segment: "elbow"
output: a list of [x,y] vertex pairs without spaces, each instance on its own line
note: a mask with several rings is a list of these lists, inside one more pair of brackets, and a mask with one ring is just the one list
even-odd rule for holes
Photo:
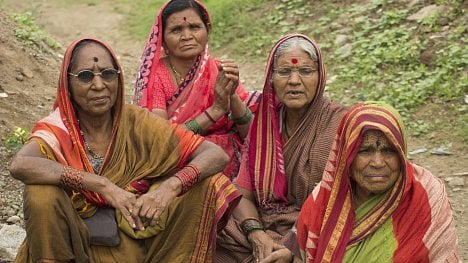
[[21,175],[22,167],[20,159],[21,158],[17,156],[13,158],[10,165],[8,169],[10,173],[11,176],[16,179],[20,180],[22,179]]

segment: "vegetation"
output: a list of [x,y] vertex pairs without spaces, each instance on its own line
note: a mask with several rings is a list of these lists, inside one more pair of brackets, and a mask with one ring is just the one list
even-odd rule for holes
[[40,49],[38,50],[47,51],[50,49],[57,49],[61,47],[60,44],[45,32],[43,31],[41,27],[34,22],[34,18],[32,12],[26,12],[22,13],[16,13],[12,15],[13,20],[19,25],[15,30],[15,34],[18,39],[22,41],[28,45]]
[[8,149],[12,150],[16,150],[20,148],[26,141],[28,139],[29,133],[23,128],[19,127],[13,132],[11,132],[6,135],[5,136],[2,140],[3,141],[3,145]]

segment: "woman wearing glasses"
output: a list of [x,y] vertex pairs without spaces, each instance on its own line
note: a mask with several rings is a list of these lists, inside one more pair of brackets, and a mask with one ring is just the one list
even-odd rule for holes
[[[25,183],[24,198],[24,208],[27,236],[17,256],[17,262],[210,262],[213,255],[217,228],[229,214],[240,195],[227,177],[218,173],[223,170],[229,158],[220,147],[185,129],[174,125],[136,106],[124,104],[124,87],[121,69],[113,52],[102,42],[92,39],[81,39],[71,44],[65,54],[53,113],[36,124],[29,140],[13,159],[10,169],[11,175]],[[198,231],[185,231],[192,228]]]
[[[238,172],[242,142],[248,131],[257,96],[255,92],[249,95],[239,82],[239,70],[237,64],[231,60],[217,60],[210,53],[208,49],[208,41],[211,30],[211,24],[209,15],[202,3],[196,0],[170,0],[161,8],[152,28],[143,54],[139,72],[135,87],[134,103],[149,110],[153,113],[174,123],[184,124],[186,128],[206,137],[206,139],[222,147],[230,157],[230,162],[223,172],[230,178],[235,177]],[[245,106],[249,100],[253,105],[249,108]]]
[[295,34],[282,37],[271,51],[266,70],[267,74],[258,110],[251,125],[250,132],[246,139],[246,148],[242,156],[240,172],[236,182],[243,196],[230,221],[218,237],[216,262],[291,262],[295,257],[283,245],[295,222],[303,203],[316,184],[320,181],[338,123],[345,112],[345,108],[339,104],[332,102],[324,96],[325,78],[325,71],[320,50],[316,44],[304,35]]

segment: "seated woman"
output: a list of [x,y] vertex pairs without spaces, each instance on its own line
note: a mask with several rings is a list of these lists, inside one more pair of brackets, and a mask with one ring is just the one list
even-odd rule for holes
[[[237,175],[240,161],[240,149],[242,145],[242,139],[247,135],[258,93],[248,94],[239,83],[239,72],[237,64],[230,60],[216,61],[208,51],[208,40],[211,29],[209,14],[204,6],[198,0],[173,0],[167,2],[160,10],[152,28],[143,54],[140,68],[135,87],[134,103],[147,109],[159,116],[179,124],[185,124],[186,128],[204,136],[224,149],[231,159],[230,163],[223,172],[231,178]],[[246,107],[247,103],[251,105],[250,109]]]
[[17,256],[17,262],[155,262],[209,262],[213,257],[217,227],[222,227],[232,208],[239,201],[240,194],[224,175],[218,174],[228,162],[228,158],[221,148],[186,129],[173,125],[141,108],[131,105],[124,105],[124,85],[120,67],[115,56],[109,47],[100,41],[92,39],[82,39],[70,44],[64,56],[54,110],[50,115],[36,124],[29,141],[18,153],[13,160],[10,169],[11,175],[25,183],[24,210],[27,236]]
[[297,225],[297,233],[299,245],[304,262],[459,262],[457,238],[451,207],[445,192],[444,184],[427,170],[410,162],[406,157],[407,153],[405,130],[399,114],[388,105],[377,102],[367,102],[354,106],[342,120],[321,182],[307,199],[300,213]]
[[266,79],[261,100],[248,137],[247,137],[240,170],[236,183],[244,196],[225,229],[218,235],[216,262],[249,262],[265,259],[273,261],[282,258],[291,259],[291,252],[281,244],[291,231],[301,207],[309,194],[320,180],[325,166],[326,158],[323,153],[329,151],[339,122],[345,111],[344,107],[331,101],[324,96],[325,79],[325,70],[320,50],[316,44],[304,35],[294,34],[283,37],[272,49],[268,62]]

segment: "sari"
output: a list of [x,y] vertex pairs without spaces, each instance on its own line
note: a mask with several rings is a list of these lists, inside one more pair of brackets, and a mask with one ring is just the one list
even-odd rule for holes
[[[207,45],[204,50],[198,57],[191,69],[179,86],[175,87],[168,69],[162,59],[167,55],[163,45],[163,34],[162,13],[170,2],[169,0],[160,10],[151,30],[143,53],[135,87],[133,103],[151,111],[156,108],[166,110],[170,121],[179,124],[183,124],[201,114],[214,103],[215,97],[214,93],[215,83],[218,73],[219,60],[215,60],[210,53]],[[204,135],[206,139],[222,147],[229,156],[231,161],[224,171],[227,176],[231,178],[237,175],[240,160],[240,150],[242,146],[242,141],[237,132],[234,123],[225,115],[208,128]],[[241,100],[248,105],[253,113],[255,109],[255,104],[259,94],[255,92],[248,94],[240,83],[236,91]],[[209,14],[201,2],[196,1],[204,10],[203,14],[207,19],[210,28]]]
[[[88,231],[82,219],[92,216],[98,207],[108,206],[106,201],[97,193],[84,190],[80,191],[65,191],[60,187],[52,185],[26,185],[24,200],[27,236],[17,256],[17,262],[36,262],[41,259],[56,260],[62,261],[72,259],[76,262],[151,262],[155,260],[163,262],[210,262],[214,252],[217,229],[223,226],[233,207],[237,204],[240,194],[225,175],[217,174],[203,180],[182,196],[177,197],[161,215],[159,223],[152,227],[148,226],[143,230],[132,229],[117,208],[116,217],[121,243],[114,247],[100,246],[90,244]],[[156,188],[186,164],[192,154],[204,140],[202,137],[167,121],[157,117],[145,110],[133,105],[124,105],[124,94],[123,75],[119,74],[118,97],[112,109],[113,124],[111,142],[107,150],[102,166],[97,174],[106,178],[118,186],[133,193],[140,195]],[[122,70],[111,48],[96,39],[81,39],[71,43],[64,56],[54,110],[50,115],[37,123],[33,129],[30,140],[38,143],[44,156],[59,163],[92,173],[94,172],[85,150],[84,142],[68,89],[68,71],[73,50],[81,41],[94,41],[105,47],[110,53],[117,65],[117,69]],[[188,226],[197,231],[185,231]],[[185,246],[178,246],[179,242],[183,242]]]
[[[335,140],[322,180],[307,200],[302,208],[297,224],[297,238],[304,262],[458,262],[458,244],[451,207],[446,194],[444,184],[427,170],[410,162],[406,157],[407,151],[405,132],[401,118],[393,108],[381,102],[366,102],[354,106],[341,122]],[[350,166],[361,144],[364,133],[369,130],[378,130],[383,132],[398,154],[402,163],[400,176],[392,187],[384,193],[374,196],[358,207],[353,206],[353,182],[350,178]]]
[[[324,94],[326,76],[321,52],[318,46],[306,36],[298,34],[292,34],[282,37],[271,50],[266,70],[266,77],[260,102],[245,143],[239,176],[235,181],[238,187],[245,189],[254,193],[257,208],[262,222],[268,234],[275,240],[277,247],[281,246],[295,223],[301,206],[320,179],[327,159],[322,154],[330,150],[338,124],[345,111],[345,107],[335,102],[330,101]],[[285,41],[294,37],[300,37],[312,43],[317,55],[319,80],[316,94],[297,129],[286,142],[282,139],[281,130],[283,119],[284,107],[278,100],[271,82],[274,66],[274,56],[279,46]],[[217,261],[239,258],[241,262],[253,262],[252,247],[242,232],[239,222],[231,218],[226,227],[218,236],[218,242]]]

